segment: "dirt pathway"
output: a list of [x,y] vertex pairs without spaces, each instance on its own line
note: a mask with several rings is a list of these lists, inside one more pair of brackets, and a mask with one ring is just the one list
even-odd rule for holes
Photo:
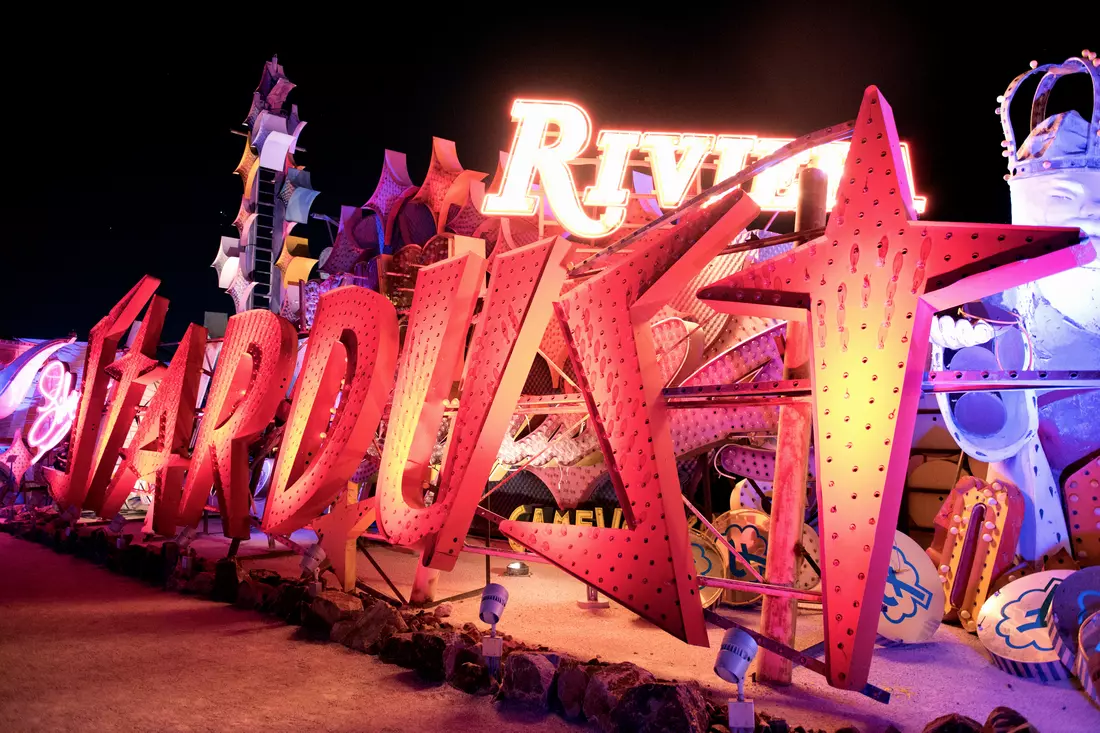
[[337,645],[311,643],[294,638],[296,628],[267,616],[156,589],[36,544],[0,534],[0,730],[14,733],[28,731],[378,731],[581,731],[555,716],[531,714],[482,697],[472,697],[446,686],[426,685],[415,674]]

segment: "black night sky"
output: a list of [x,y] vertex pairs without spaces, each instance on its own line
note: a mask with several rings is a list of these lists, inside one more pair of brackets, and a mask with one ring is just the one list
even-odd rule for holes
[[[796,135],[854,117],[865,86],[876,83],[892,105],[902,139],[912,143],[917,189],[930,197],[929,219],[1008,222],[1009,210],[995,99],[1032,58],[1051,63],[1100,45],[1100,36],[1039,26],[1059,16],[957,18],[976,14],[962,2],[938,9],[926,3],[882,3],[875,12],[827,2],[742,11],[763,4],[663,4],[661,12],[635,7],[616,15],[554,6],[530,14],[559,20],[478,20],[472,10],[431,12],[421,3],[415,15],[355,17],[333,7],[288,9],[284,23],[257,28],[250,17],[266,13],[259,5],[237,18],[221,11],[192,30],[165,19],[143,29],[118,24],[67,37],[45,22],[39,31],[6,29],[25,49],[7,59],[0,337],[53,338],[75,331],[81,337],[145,272],[163,279],[160,293],[172,301],[164,338],[171,342],[206,310],[233,311],[210,269],[220,234],[232,234],[242,188],[233,171],[244,141],[229,130],[240,128],[264,62],[275,53],[297,87],[290,97],[307,123],[297,160],[311,171],[314,187],[322,192],[312,211],[338,216],[339,205],[361,205],[374,189],[385,147],[406,152],[414,182],[427,169],[432,135],[455,140],[464,166],[493,173],[497,152],[511,143],[510,103],[517,95],[572,99],[588,109],[596,127]],[[315,253],[329,244],[323,223],[313,222],[308,233]]]

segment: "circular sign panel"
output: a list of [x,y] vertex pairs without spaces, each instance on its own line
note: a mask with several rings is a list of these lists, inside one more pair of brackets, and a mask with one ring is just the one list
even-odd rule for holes
[[980,641],[1001,669],[1016,676],[1048,682],[1068,679],[1068,674],[1055,649],[1048,630],[1048,620],[1056,589],[1073,571],[1056,570],[1036,573],[1011,582],[988,598],[982,606],[978,618],[977,633]]
[[889,640],[906,643],[918,643],[930,640],[940,625],[945,604],[945,591],[936,568],[926,553],[915,541],[899,531],[895,533],[883,602],[883,606],[878,625],[878,633]]
[[[738,551],[741,555],[761,576],[765,576],[768,539],[770,528],[770,517],[762,511],[754,509],[734,509],[718,517],[713,524]],[[800,590],[811,590],[820,583],[820,552],[818,535],[810,526],[804,526],[801,545],[803,551],[794,587]],[[748,591],[730,591],[725,594],[726,602],[733,605],[749,605],[761,599],[761,594]],[[754,576],[735,557],[728,557],[729,577],[736,580],[756,582]]]
[[1078,677],[1086,693],[1093,703],[1100,707],[1100,612],[1092,614],[1082,623],[1078,638],[1075,673]]
[[1100,611],[1100,565],[1075,571],[1061,583],[1054,594],[1048,626],[1049,633],[1056,652],[1064,665],[1071,670],[1075,670],[1075,661],[1077,656],[1079,636],[1082,625],[1092,614]]
[[[720,551],[715,541],[702,532],[693,529],[690,533],[690,540],[696,574],[703,577],[722,578],[727,578],[726,566],[723,555],[727,554]],[[723,592],[722,588],[706,586],[700,590],[700,598],[704,608],[708,608],[720,600]]]

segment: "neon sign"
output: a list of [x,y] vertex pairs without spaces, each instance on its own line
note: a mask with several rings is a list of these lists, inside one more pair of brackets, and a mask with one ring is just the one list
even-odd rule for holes
[[37,390],[44,399],[44,408],[40,410],[28,433],[27,442],[29,446],[37,451],[31,462],[32,465],[57,445],[69,431],[75,418],[81,393],[72,389],[75,377],[64,362],[55,360],[48,363],[40,373]]
[[[530,217],[538,211],[539,201],[544,198],[557,224],[574,235],[592,239],[607,237],[625,224],[629,199],[646,200],[663,210],[677,209],[690,194],[702,191],[704,170],[712,186],[734,175],[752,160],[763,158],[789,143],[792,139],[737,135],[624,131],[600,131],[596,137],[598,154],[595,159],[582,158],[593,137],[591,117],[575,102],[515,100],[511,114],[517,128],[499,190],[484,197],[481,213],[490,216]],[[798,203],[798,171],[811,163],[827,172],[829,184],[827,206],[833,208],[850,143],[833,142],[791,157],[766,170],[754,179],[751,194],[763,211],[793,211]],[[653,191],[631,191],[622,185],[628,168],[641,166],[652,171]],[[576,167],[595,164],[595,184],[579,189],[575,177]],[[901,155],[910,191],[915,190],[908,146],[901,142]],[[927,205],[926,197],[913,196],[915,211],[923,213]],[[644,159],[631,160],[633,152],[644,154]]]

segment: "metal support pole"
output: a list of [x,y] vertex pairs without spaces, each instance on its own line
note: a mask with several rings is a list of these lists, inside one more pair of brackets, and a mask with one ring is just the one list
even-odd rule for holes
[[699,458],[702,471],[701,485],[702,493],[703,514],[710,522],[714,519],[710,472],[714,455],[713,451],[708,451]]
[[[765,573],[768,584],[791,586],[795,582],[801,557],[798,548],[801,543],[805,513],[809,450],[812,427],[812,409],[810,404],[789,404],[780,407],[770,530]],[[826,217],[827,173],[809,166],[801,171],[799,200],[796,215],[796,229],[824,227]],[[794,644],[798,609],[794,599],[766,595],[763,600],[761,628],[765,635],[789,647]],[[788,320],[784,356],[784,379],[808,377],[811,366],[809,332],[806,320]],[[758,669],[761,680],[780,685],[790,685],[792,678],[792,659],[772,652],[765,648],[761,653]]]
[[[491,556],[487,553],[484,560],[485,566],[485,583],[487,587],[491,582]],[[485,544],[486,548],[491,548],[491,536],[492,524],[486,521],[486,533]],[[486,496],[486,510],[491,512],[491,496]]]
[[403,605],[408,603],[397,587],[365,547],[362,543],[356,542],[357,548],[368,560]]

